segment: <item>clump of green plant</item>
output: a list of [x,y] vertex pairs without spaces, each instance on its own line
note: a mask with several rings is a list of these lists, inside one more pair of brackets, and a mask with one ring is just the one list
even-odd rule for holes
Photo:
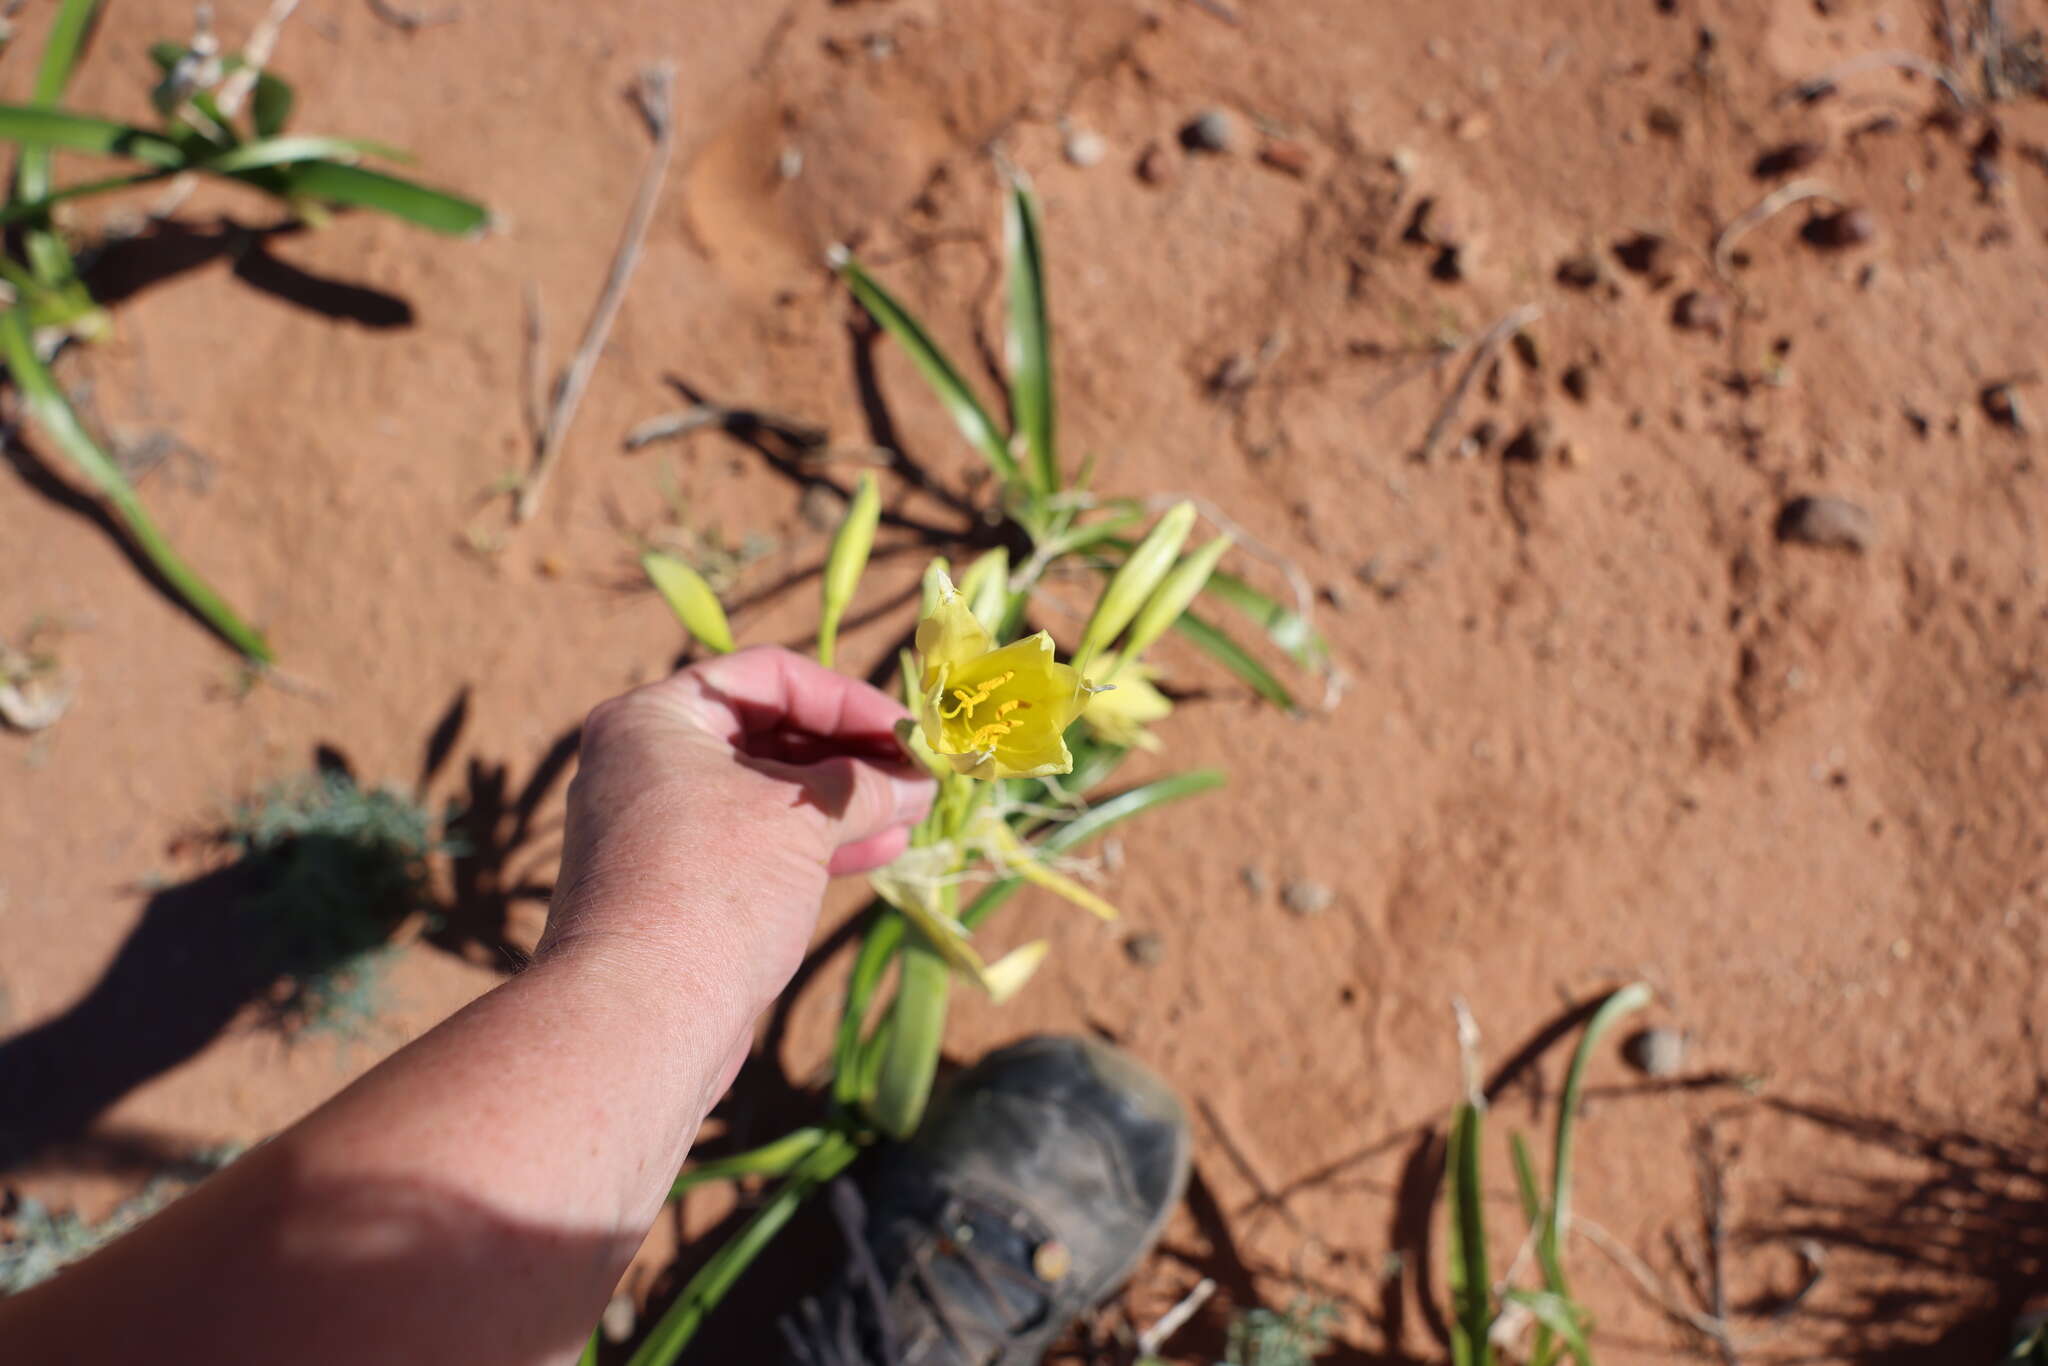
[[1259,1307],[1235,1315],[1228,1330],[1226,1359],[1217,1366],[1307,1366],[1330,1346],[1330,1330],[1337,1316],[1334,1307],[1324,1302],[1298,1301],[1283,1312]]
[[123,1234],[183,1194],[193,1182],[231,1163],[241,1152],[239,1145],[201,1151],[179,1165],[177,1170],[157,1173],[136,1195],[120,1203],[102,1221],[87,1221],[71,1210],[53,1210],[35,1198],[22,1198],[5,1221],[5,1236],[0,1238],[0,1297],[24,1292]]
[[1460,1016],[1467,1062],[1466,1099],[1455,1112],[1446,1155],[1446,1187],[1450,1219],[1450,1272],[1453,1366],[1491,1366],[1497,1359],[1495,1331],[1512,1310],[1534,1322],[1533,1339],[1525,1360],[1532,1366],[1550,1366],[1567,1351],[1579,1366],[1591,1366],[1590,1316],[1571,1294],[1563,1263],[1564,1242],[1571,1225],[1570,1210],[1573,1142],[1585,1070],[1595,1047],[1619,1020],[1650,1002],[1650,988],[1638,982],[1609,995],[1590,1017],[1571,1062],[1554,1129],[1550,1192],[1543,1196],[1527,1145],[1518,1132],[1510,1138],[1521,1211],[1529,1224],[1541,1288],[1524,1288],[1498,1284],[1494,1279],[1483,1200],[1481,1152],[1486,1104],[1471,1057],[1469,1017]]
[[427,859],[448,847],[434,835],[434,818],[413,798],[387,788],[364,789],[345,773],[330,771],[279,785],[241,807],[231,816],[226,841],[262,873],[261,885],[243,906],[247,920],[261,938],[252,950],[279,972],[279,987],[269,1003],[276,1021],[292,1029],[354,1034],[377,1010],[380,974],[390,933],[399,920],[429,903]]
[[[1046,889],[1107,920],[1117,911],[1087,883],[1072,857],[1118,822],[1219,786],[1222,774],[1201,769],[1114,792],[1114,774],[1130,750],[1158,746],[1153,729],[1174,710],[1145,655],[1169,631],[1176,629],[1274,702],[1292,707],[1292,695],[1251,652],[1189,608],[1205,594],[1246,615],[1299,662],[1319,666],[1323,648],[1305,618],[1217,567],[1233,544],[1227,532],[1191,547],[1199,510],[1183,500],[1150,521],[1143,500],[1094,496],[1058,457],[1045,277],[1037,204],[1021,182],[1007,192],[1009,429],[1001,428],[913,314],[844,253],[836,267],[854,296],[910,357],[995,476],[999,511],[1022,536],[979,553],[955,581],[944,557],[928,564],[914,643],[898,660],[908,719],[898,739],[939,781],[938,799],[903,857],[869,877],[875,896],[849,981],[830,1067],[829,1108],[818,1122],[749,1152],[696,1166],[676,1179],[674,1194],[707,1181],[766,1176],[782,1183],[687,1285],[631,1358],[634,1366],[674,1362],[709,1311],[814,1190],[845,1168],[865,1144],[914,1131],[931,1095],[952,987],[962,979],[1000,1001],[1022,989],[1048,950],[1041,940],[993,954],[984,949],[990,916],[1026,883]],[[881,491],[872,473],[862,476],[823,567],[817,658],[833,663],[839,626],[856,597],[881,518]],[[648,576],[695,638],[712,651],[731,651],[736,639],[711,584],[686,561],[655,550],[642,557]],[[1068,658],[1032,619],[1048,575],[1071,569],[1102,575],[1102,589]]]
[[[232,181],[278,200],[303,221],[322,222],[334,208],[367,208],[447,234],[475,234],[489,222],[485,209],[469,200],[356,164],[367,155],[395,159],[403,155],[363,140],[286,133],[296,100],[292,87],[265,69],[261,52],[224,55],[207,29],[190,44],[160,43],[151,52],[161,76],[151,92],[162,122],[152,129],[61,109],[59,105],[101,10],[100,0],[62,0],[44,47],[30,103],[0,105],[0,139],[21,149],[0,222],[16,234],[19,249],[0,252],[0,275],[10,296],[0,316],[0,352],[33,423],[108,506],[140,552],[189,607],[256,666],[272,662],[272,648],[177,553],[157,527],[120,465],[92,438],[47,365],[64,341],[102,336],[110,323],[91,295],[52,212],[65,202],[194,174]],[[60,186],[53,175],[58,150],[131,160],[139,169]]]

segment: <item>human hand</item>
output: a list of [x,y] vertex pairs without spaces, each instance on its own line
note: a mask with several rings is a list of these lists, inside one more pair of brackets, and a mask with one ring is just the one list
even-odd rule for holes
[[731,986],[749,1021],[785,987],[807,949],[828,877],[880,867],[905,849],[910,826],[928,812],[935,784],[903,756],[893,728],[906,712],[880,691],[779,648],[754,648],[700,664],[599,705],[584,724],[578,773],[571,786],[564,856],[539,957],[586,949],[651,965],[660,973],[687,972],[695,987]]

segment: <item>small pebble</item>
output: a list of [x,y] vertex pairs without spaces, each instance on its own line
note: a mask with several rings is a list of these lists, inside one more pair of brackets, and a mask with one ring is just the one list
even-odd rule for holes
[[1825,151],[1823,144],[1808,139],[1788,143],[1765,152],[1753,165],[1752,172],[1758,179],[1775,179],[1808,169],[1822,159]]
[[1636,1032],[1623,1042],[1622,1050],[1625,1060],[1639,1071],[1653,1078],[1662,1078],[1677,1075],[1684,1063],[1687,1042],[1680,1032],[1666,1028],[1651,1028]]
[[1777,521],[1776,534],[1781,541],[1860,553],[1866,551],[1876,540],[1876,525],[1869,512],[1856,503],[1837,497],[1818,495],[1794,498],[1784,506]]
[[1556,278],[1559,283],[1575,289],[1589,289],[1598,284],[1603,276],[1599,262],[1590,255],[1580,255],[1567,258],[1557,267]]
[[1254,865],[1245,865],[1240,870],[1240,879],[1247,891],[1254,897],[1263,897],[1269,889],[1269,881],[1263,870]]
[[1388,167],[1396,174],[1404,178],[1412,177],[1419,168],[1419,156],[1409,148],[1397,148],[1389,154],[1387,161]]
[[1147,145],[1139,157],[1135,167],[1138,178],[1147,185],[1161,186],[1173,179],[1174,165],[1164,146],[1156,141]]
[[1260,148],[1259,159],[1267,167],[1297,178],[1306,177],[1310,167],[1310,156],[1307,148],[1299,142],[1288,140],[1274,140],[1266,143]]
[[1149,968],[1159,965],[1164,959],[1164,945],[1160,936],[1152,932],[1139,932],[1127,937],[1123,946],[1129,960],[1136,965]]
[[798,512],[802,520],[813,529],[826,530],[836,527],[844,515],[845,503],[829,486],[820,483],[807,485],[799,499]]
[[1842,249],[1868,243],[1876,237],[1876,220],[1866,209],[1851,208],[1813,218],[1802,228],[1802,234],[1811,245],[1827,249]]
[[1687,330],[1719,333],[1727,325],[1728,307],[1725,297],[1719,294],[1693,290],[1681,295],[1674,304],[1672,318],[1675,326]]
[[2011,381],[2002,381],[1985,387],[1980,393],[1980,405],[1987,416],[1995,423],[2010,430],[2023,433],[2029,430],[2025,410]]
[[1583,403],[1589,400],[1591,385],[1589,369],[1583,365],[1574,365],[1567,368],[1561,376],[1561,384],[1567,395],[1577,402]]
[[601,1317],[601,1332],[605,1341],[613,1345],[621,1344],[631,1339],[637,1325],[637,1312],[632,1296],[625,1294],[616,1295],[607,1305]]
[[1085,129],[1075,129],[1068,133],[1063,142],[1064,155],[1071,165],[1084,169],[1100,164],[1106,153],[1106,143],[1100,135]]
[[1327,909],[1334,900],[1335,894],[1330,888],[1306,879],[1295,879],[1286,883],[1282,890],[1282,901],[1287,910],[1297,915],[1306,917],[1318,915]]
[[1229,151],[1235,138],[1235,124],[1231,116],[1222,110],[1210,109],[1199,113],[1182,128],[1179,136],[1184,147],[1191,151],[1219,154]]
[[1670,245],[1667,239],[1655,234],[1641,232],[1615,245],[1615,255],[1626,269],[1638,275],[1660,274],[1669,261]]
[[1491,118],[1483,112],[1475,111],[1458,117],[1453,123],[1451,131],[1458,140],[1470,142],[1483,140],[1492,130]]

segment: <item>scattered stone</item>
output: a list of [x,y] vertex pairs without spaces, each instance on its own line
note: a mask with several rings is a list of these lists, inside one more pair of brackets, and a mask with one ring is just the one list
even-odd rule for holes
[[1158,966],[1163,961],[1165,954],[1163,939],[1156,933],[1147,931],[1135,933],[1126,938],[1123,947],[1130,961],[1139,966],[1149,968]]
[[1445,246],[1439,252],[1432,264],[1430,273],[1434,279],[1444,283],[1460,283],[1465,277],[1465,268],[1462,256],[1462,248],[1458,246]]
[[1246,890],[1255,898],[1262,898],[1269,889],[1269,881],[1264,871],[1255,865],[1245,865],[1240,870],[1240,879]]
[[1397,175],[1405,179],[1413,176],[1419,167],[1419,157],[1410,148],[1401,147],[1390,153],[1387,160],[1388,167]]
[[784,148],[777,158],[777,173],[779,178],[785,181],[793,181],[800,176],[804,167],[804,157],[800,148],[793,145]]
[[1802,229],[1802,235],[1809,244],[1825,249],[1844,249],[1869,243],[1877,236],[1874,215],[1862,208],[1849,208],[1811,218]]
[[1480,111],[1474,111],[1460,116],[1453,122],[1451,130],[1454,137],[1462,141],[1472,142],[1482,140],[1492,131],[1491,117]]
[[1502,451],[1502,460],[1512,463],[1532,464],[1540,461],[1553,444],[1553,426],[1548,418],[1539,415],[1523,427]]
[[1258,155],[1261,163],[1272,169],[1297,178],[1305,178],[1310,168],[1310,155],[1306,146],[1299,142],[1290,140],[1271,140],[1262,145]]
[[1063,140],[1063,152],[1069,163],[1079,168],[1090,168],[1100,163],[1106,154],[1106,143],[1100,135],[1090,130],[1077,128],[1069,131]]
[[1590,394],[1590,371],[1587,366],[1575,364],[1567,368],[1561,376],[1561,385],[1567,395],[1577,402],[1584,403],[1588,401]]
[[1992,421],[2010,430],[2025,434],[2029,428],[2024,407],[2013,384],[2008,381],[2001,381],[1985,387],[1979,397],[1981,407]]
[[1667,1028],[1648,1028],[1634,1033],[1625,1040],[1622,1046],[1623,1058],[1639,1071],[1653,1078],[1666,1078],[1677,1074],[1683,1068],[1686,1051],[1686,1039],[1679,1031]]
[[1602,281],[1603,274],[1599,261],[1590,255],[1578,255],[1566,259],[1557,267],[1556,278],[1560,284],[1577,289],[1591,289]]
[[1228,152],[1234,142],[1236,130],[1234,120],[1227,112],[1211,108],[1198,114],[1181,128],[1180,137],[1181,144],[1190,151],[1217,154]]
[[1683,120],[1677,112],[1667,106],[1655,105],[1648,110],[1645,120],[1650,131],[1660,136],[1676,139],[1683,134]]
[[637,1311],[632,1297],[626,1293],[614,1297],[607,1305],[601,1317],[601,1333],[606,1342],[614,1345],[623,1344],[632,1338],[637,1324]]
[[1681,295],[1674,303],[1672,317],[1674,325],[1685,330],[1721,333],[1728,321],[1728,306],[1726,298],[1722,294],[1693,290]]
[[1403,240],[1416,245],[1429,245],[1445,248],[1460,246],[1465,235],[1458,217],[1436,198],[1431,195],[1420,200],[1411,214],[1408,224],[1403,233]]
[[1166,185],[1174,176],[1174,163],[1163,145],[1155,141],[1147,145],[1138,158],[1135,169],[1138,177],[1143,183],[1156,187]]
[[1289,912],[1304,917],[1311,917],[1324,913],[1335,899],[1334,891],[1319,883],[1305,879],[1295,879],[1286,883],[1282,890],[1282,903]]
[[811,528],[822,531],[836,528],[844,514],[844,502],[828,484],[815,483],[806,486],[799,500],[798,511],[800,518]]
[[1567,441],[1559,447],[1559,458],[1562,464],[1571,469],[1584,469],[1590,462],[1590,457],[1585,448],[1576,442]]
[[1671,247],[1667,239],[1652,233],[1640,233],[1617,243],[1614,249],[1616,257],[1627,270],[1639,275],[1661,275],[1666,273]]
[[1802,171],[1816,164],[1825,153],[1824,145],[1816,141],[1802,140],[1788,143],[1770,150],[1761,155],[1753,165],[1752,172],[1758,179],[1776,179]]
[[1510,339],[1512,348],[1520,362],[1532,371],[1540,371],[1542,367],[1542,358],[1540,348],[1533,334],[1525,330],[1517,330]]
[[1869,512],[1856,503],[1832,496],[1817,495],[1796,497],[1782,508],[1776,526],[1776,535],[1780,541],[1862,553],[1876,540],[1876,525]]

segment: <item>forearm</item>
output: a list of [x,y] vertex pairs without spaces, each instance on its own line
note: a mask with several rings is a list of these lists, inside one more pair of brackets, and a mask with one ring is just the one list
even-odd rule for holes
[[647,1228],[749,1028],[752,1005],[710,987],[716,969],[673,954],[624,955],[610,946],[580,945],[544,960],[402,1050],[353,1086],[126,1239],[36,1291],[0,1306],[0,1342],[36,1362],[291,1360],[298,1362],[540,1363],[572,1359]]

